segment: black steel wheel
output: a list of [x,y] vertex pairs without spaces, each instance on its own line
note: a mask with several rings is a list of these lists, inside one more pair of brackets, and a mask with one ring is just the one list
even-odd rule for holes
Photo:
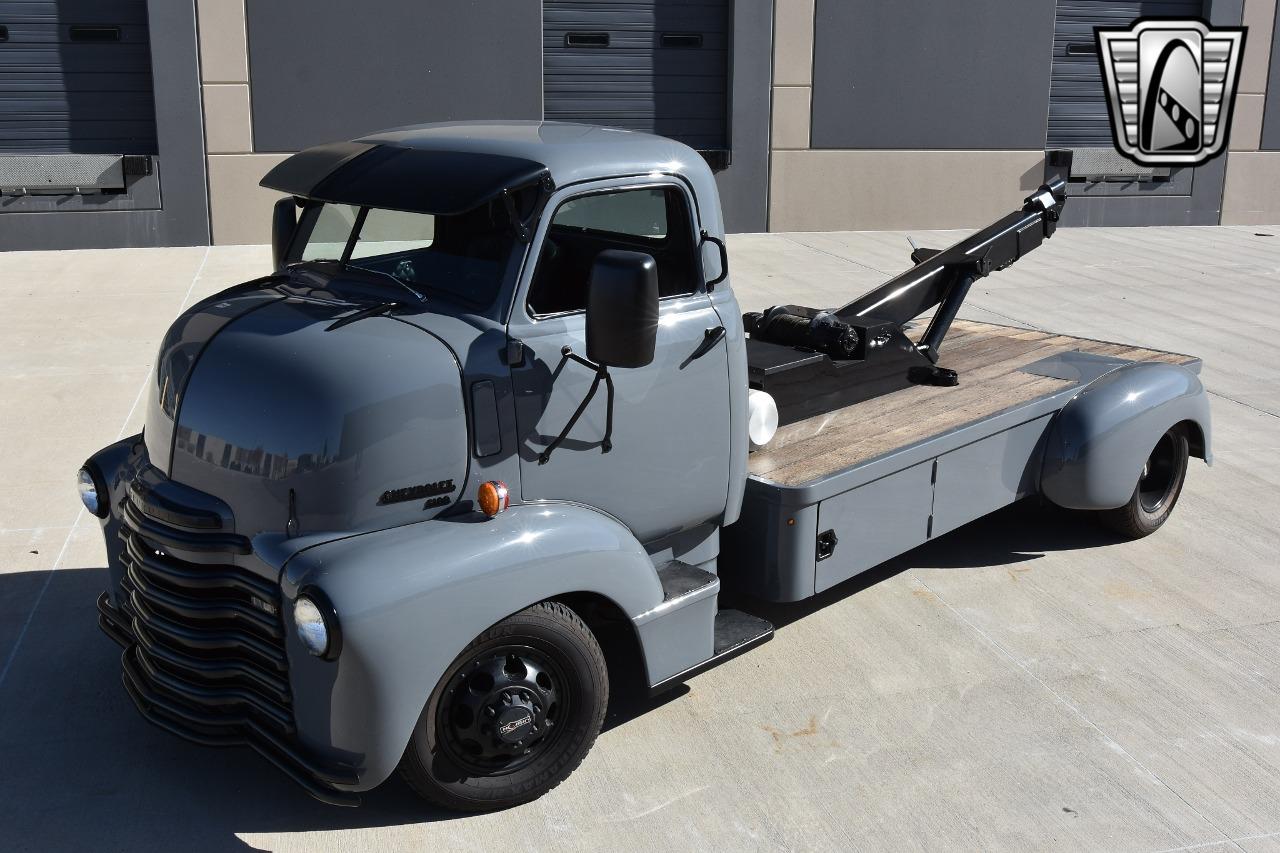
[[427,702],[401,763],[401,772],[418,794],[447,808],[469,811],[497,810],[533,800],[555,787],[577,767],[597,737],[608,701],[608,681],[604,658],[595,636],[570,608],[555,602],[543,602],[507,618],[478,637],[455,659]]
[[1189,460],[1189,443],[1183,431],[1176,427],[1162,435],[1145,462],[1134,491],[1128,503],[1121,507],[1100,512],[1098,517],[1108,527],[1126,537],[1134,539],[1150,535],[1165,523],[1177,502],[1184,484]]

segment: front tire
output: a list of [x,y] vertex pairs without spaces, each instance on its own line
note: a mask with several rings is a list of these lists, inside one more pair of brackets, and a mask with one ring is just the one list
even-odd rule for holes
[[1133,494],[1127,504],[1119,508],[1098,512],[1099,520],[1110,529],[1129,539],[1138,539],[1149,535],[1161,527],[1169,517],[1180,496],[1185,481],[1189,458],[1189,442],[1181,429],[1175,427],[1163,434],[1147,459]]
[[539,798],[560,783],[580,764],[600,731],[608,701],[608,679],[604,656],[594,635],[571,609],[557,602],[542,602],[503,620],[479,636],[454,660],[429,698],[400,764],[401,773],[418,795],[446,808],[463,811],[489,811],[507,808]]

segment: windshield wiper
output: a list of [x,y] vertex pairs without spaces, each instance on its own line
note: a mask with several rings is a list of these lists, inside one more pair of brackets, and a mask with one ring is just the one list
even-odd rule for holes
[[391,301],[369,306],[339,318],[326,327],[325,331],[332,331],[365,318],[382,314],[401,306],[399,302]]
[[379,276],[388,279],[397,285],[410,293],[420,302],[424,303],[427,301],[426,297],[401,279],[391,274],[378,270],[371,269],[350,264],[346,262],[340,262],[340,267],[343,271],[348,273],[357,272]]

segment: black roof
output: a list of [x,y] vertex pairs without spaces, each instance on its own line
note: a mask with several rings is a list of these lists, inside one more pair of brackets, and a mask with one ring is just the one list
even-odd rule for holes
[[507,190],[512,190],[538,182],[550,172],[544,164],[525,158],[473,151],[430,150],[385,143],[353,141],[317,146],[298,153],[273,168],[261,181],[261,186],[314,200],[451,216],[469,210]]

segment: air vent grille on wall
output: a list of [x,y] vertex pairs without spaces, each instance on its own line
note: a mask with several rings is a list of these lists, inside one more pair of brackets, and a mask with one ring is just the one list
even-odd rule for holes
[[[0,194],[12,195],[61,194],[80,194],[124,191],[126,187],[124,157],[117,155],[14,155],[0,154]],[[150,170],[149,164],[131,163],[131,174],[147,174]],[[149,157],[128,159],[150,161]]]
[[1171,173],[1169,168],[1148,167],[1136,164],[1113,149],[1096,148],[1075,149],[1071,170],[1070,179],[1074,181],[1096,182],[1101,181],[1131,181],[1148,182],[1168,179]]

